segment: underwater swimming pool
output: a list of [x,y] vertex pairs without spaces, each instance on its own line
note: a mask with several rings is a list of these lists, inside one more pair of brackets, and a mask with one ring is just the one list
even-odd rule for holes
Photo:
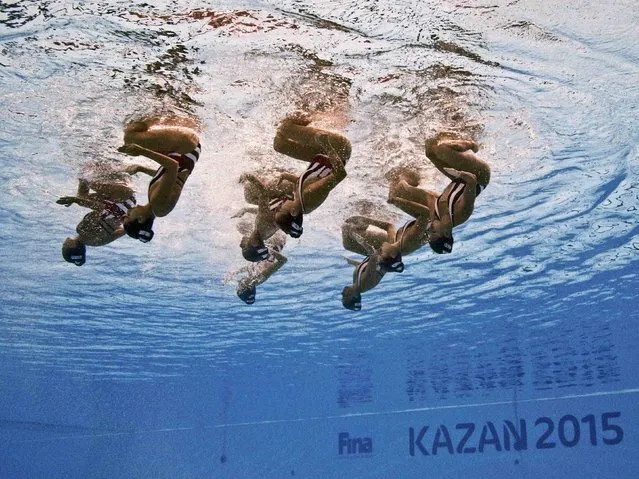
[[[639,464],[637,356],[638,151],[639,35],[634,1],[607,2],[461,1],[320,0],[240,1],[81,2],[29,0],[0,2],[1,203],[0,274],[5,284],[0,306],[0,477],[213,478],[633,477]],[[353,279],[339,235],[342,221],[355,214],[372,214],[400,223],[408,218],[386,203],[388,170],[407,163],[420,169],[424,184],[440,191],[447,183],[424,158],[424,140],[445,129],[479,140],[481,157],[491,164],[492,178],[468,222],[455,229],[455,252],[439,256],[425,249],[404,258],[406,269],[365,294],[360,312],[342,309],[339,292]],[[90,162],[130,162],[118,152],[126,119],[158,112],[196,117],[202,125],[202,155],[173,213],[157,222],[153,241],[145,245],[127,238],[87,252],[87,263],[79,268],[62,260],[60,248],[84,213],[79,207],[62,208],[54,200],[73,193]],[[243,268],[237,220],[229,218],[245,204],[238,178],[244,171],[300,166],[272,150],[273,133],[283,116],[297,109],[322,112],[321,126],[343,132],[354,144],[346,179],[305,223],[303,237],[286,243],[287,265],[259,288],[255,305],[245,305],[234,289]],[[145,197],[145,180],[134,178],[139,200]]]

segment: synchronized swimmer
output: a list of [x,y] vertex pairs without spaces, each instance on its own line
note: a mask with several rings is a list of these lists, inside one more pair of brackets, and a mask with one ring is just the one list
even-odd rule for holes
[[319,129],[309,126],[310,118],[304,115],[293,115],[284,119],[277,130],[273,144],[274,150],[287,156],[310,163],[305,171],[299,176],[293,173],[282,173],[275,185],[269,184],[252,174],[243,174],[240,181],[245,183],[245,197],[251,196],[253,204],[258,205],[256,210],[243,209],[237,216],[249,211],[256,212],[255,226],[251,234],[243,237],[240,245],[243,257],[249,261],[256,262],[268,259],[268,252],[264,245],[265,241],[279,229],[294,238],[302,236],[304,215],[309,214],[315,210],[325,201],[329,194],[346,176],[345,166],[351,154],[351,146],[349,140],[340,134]]
[[452,253],[454,240],[452,232],[453,228],[467,221],[473,212],[476,197],[483,191],[490,181],[490,166],[475,155],[480,147],[475,141],[453,139],[449,138],[449,134],[444,133],[426,142],[425,152],[427,157],[439,171],[452,180],[441,194],[418,188],[419,177],[415,172],[401,173],[390,184],[388,202],[416,219],[404,225],[402,234],[413,247],[426,241],[435,253]]
[[[480,146],[474,141],[460,139],[449,133],[443,133],[425,142],[425,154],[432,164],[452,182],[439,194],[419,187],[421,177],[416,169],[400,167],[390,171],[388,202],[414,218],[397,228],[389,221],[362,216],[352,216],[342,224],[342,242],[346,250],[364,257],[361,261],[346,259],[355,267],[352,283],[342,290],[342,304],[346,309],[361,310],[362,293],[376,288],[387,273],[404,272],[403,258],[428,244],[435,253],[451,253],[453,249],[453,228],[467,221],[473,212],[476,198],[490,182],[490,166],[476,156]],[[76,227],[77,236],[67,238],[63,244],[62,253],[64,260],[80,266],[86,262],[86,246],[100,246],[110,243],[126,234],[143,242],[149,242],[154,236],[152,228],[155,218],[167,216],[176,206],[185,184],[200,157],[201,148],[195,124],[157,119],[147,119],[127,123],[124,132],[124,145],[117,151],[132,156],[143,156],[159,164],[158,170],[137,164],[123,168],[117,181],[80,181],[76,196],[62,197],[56,202],[68,206],[74,203],[92,210]],[[231,217],[238,218],[248,213],[255,215],[251,231],[243,234],[240,246],[242,257],[254,265],[243,269],[249,274],[237,282],[237,296],[247,304],[254,304],[256,297],[256,287],[266,281],[288,261],[282,252],[288,236],[299,238],[304,230],[304,217],[323,205],[332,190],[346,178],[346,165],[352,153],[351,142],[343,135],[311,126],[312,119],[308,114],[296,113],[284,118],[277,129],[273,143],[274,151],[309,164],[300,175],[289,171],[279,172],[275,178],[252,173],[241,174],[239,181],[244,187],[244,196],[248,205]],[[153,176],[149,184],[147,205],[138,205],[128,181],[121,176],[141,173]]]
[[76,228],[76,236],[67,238],[63,243],[62,254],[65,261],[81,266],[86,262],[86,246],[98,247],[108,244],[123,236],[125,232],[122,223],[127,214],[136,204],[134,193],[123,173],[129,175],[138,172],[152,174],[141,165],[131,165],[121,171],[110,171],[106,179],[80,179],[76,196],[65,196],[58,199],[56,203],[68,206],[75,204],[92,210],[78,224]]
[[131,156],[143,156],[154,161],[160,165],[148,186],[148,203],[130,208],[123,220],[123,227],[128,235],[143,242],[149,242],[154,236],[152,228],[155,218],[167,216],[176,206],[184,186],[200,156],[201,150],[198,135],[193,129],[170,123],[162,122],[158,119],[142,121],[135,121],[126,126],[124,134],[124,145],[117,150]]

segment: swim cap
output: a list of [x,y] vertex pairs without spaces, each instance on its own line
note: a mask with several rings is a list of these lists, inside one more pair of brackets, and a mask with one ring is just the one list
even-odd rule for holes
[[85,263],[86,259],[86,246],[80,240],[71,238],[67,238],[64,242],[62,248],[62,255],[65,261],[75,264],[77,266],[81,266]]
[[447,238],[445,237],[436,238],[428,242],[430,246],[433,251],[439,254],[448,253],[452,253],[453,245],[454,241],[452,236]]
[[260,240],[258,245],[254,246],[249,243],[249,239],[246,237],[241,240],[240,245],[243,257],[248,261],[253,262],[257,262],[262,261],[268,259],[269,255],[268,249],[265,245],[263,241]]
[[154,235],[152,228],[154,222],[154,218],[152,217],[142,223],[137,220],[127,221],[124,222],[123,226],[127,234],[131,237],[139,240],[144,243],[151,241]]
[[236,292],[238,297],[247,304],[252,304],[255,302],[256,292],[256,288],[255,284],[248,285],[240,283],[237,288]]
[[294,238],[298,238],[302,235],[303,231],[303,214],[301,214],[294,216],[287,212],[278,212],[275,216],[275,221],[279,228],[285,233],[289,235]]
[[345,308],[350,310],[357,311],[361,310],[361,293],[357,289],[352,286],[347,286],[343,289],[342,296],[342,303]]

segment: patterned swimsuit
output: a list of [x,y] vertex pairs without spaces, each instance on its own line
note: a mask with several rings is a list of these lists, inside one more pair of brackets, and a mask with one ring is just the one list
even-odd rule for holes
[[104,208],[101,212],[98,221],[99,226],[109,235],[113,235],[115,232],[121,225],[122,218],[127,214],[128,210],[136,205],[136,201],[134,197],[132,197],[122,202],[118,203],[106,200],[103,200]]

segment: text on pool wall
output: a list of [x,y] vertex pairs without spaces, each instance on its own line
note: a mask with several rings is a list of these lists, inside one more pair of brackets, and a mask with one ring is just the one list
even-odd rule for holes
[[533,447],[540,450],[551,449],[559,446],[574,447],[581,443],[587,443],[593,446],[618,444],[623,440],[624,432],[618,421],[621,416],[621,412],[604,412],[598,419],[593,413],[580,418],[571,414],[564,415],[557,421],[545,416],[537,418],[532,426],[524,419],[512,421],[504,419],[502,423],[490,421],[478,424],[473,422],[459,423],[453,427],[424,425],[417,428],[409,427],[409,455],[435,456],[442,452],[449,454],[469,454],[493,451],[522,451]]

